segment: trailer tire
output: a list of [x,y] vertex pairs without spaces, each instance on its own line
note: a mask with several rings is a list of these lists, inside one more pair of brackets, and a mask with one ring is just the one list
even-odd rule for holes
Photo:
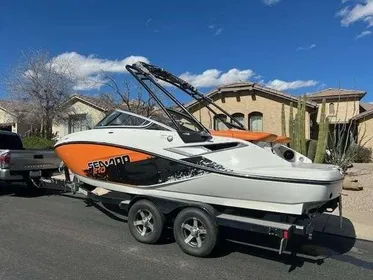
[[133,237],[138,241],[142,243],[153,244],[157,242],[161,238],[164,226],[165,220],[164,216],[151,201],[142,199],[133,204],[130,208],[128,214],[128,223],[129,229]]
[[174,237],[181,250],[187,254],[198,257],[207,257],[214,249],[218,239],[218,228],[212,216],[205,211],[192,207],[183,209],[175,218],[173,230],[174,232]]

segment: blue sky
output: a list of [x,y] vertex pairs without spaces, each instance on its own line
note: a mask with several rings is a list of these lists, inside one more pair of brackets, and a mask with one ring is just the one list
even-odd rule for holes
[[[26,1],[2,0],[0,6],[0,73],[5,73],[18,62],[21,52],[31,49],[46,49],[58,58],[67,57],[75,63],[80,76],[100,80],[99,70],[106,70],[115,75],[124,75],[124,64],[138,58],[163,67],[183,77],[197,86],[204,92],[222,83],[246,80],[254,81],[295,94],[314,91],[318,89],[339,86],[349,89],[359,89],[368,91],[364,101],[373,102],[373,35],[373,0],[307,0],[193,1],[109,1],[46,1],[42,0]],[[104,89],[88,84],[76,87],[82,92],[92,92]],[[7,93],[2,86],[0,93],[3,97]]]

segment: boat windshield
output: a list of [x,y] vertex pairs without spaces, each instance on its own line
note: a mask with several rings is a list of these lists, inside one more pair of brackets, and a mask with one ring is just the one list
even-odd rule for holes
[[115,110],[100,121],[96,126],[100,127],[105,126],[145,126],[147,125],[151,122],[138,116],[119,111],[120,110]]
[[[157,130],[177,130],[174,124],[169,118],[158,113],[147,118],[133,113],[120,110],[115,110],[106,116],[95,126],[96,128],[105,127],[115,127],[142,128]],[[196,132],[200,131],[199,128],[194,125],[192,120],[186,115],[175,110],[171,109],[167,109],[167,111],[173,118],[184,132]]]
[[196,126],[194,120],[192,119],[188,116],[182,113],[172,109],[167,109],[167,111],[177,123],[181,130],[187,132],[187,131],[192,132],[197,132],[201,131],[201,128],[198,126]]
[[150,119],[133,113],[120,110],[115,110],[103,118],[94,128],[110,127],[135,128],[140,128],[156,130],[167,130],[171,129],[166,125],[168,124],[163,125],[160,123],[155,122]]

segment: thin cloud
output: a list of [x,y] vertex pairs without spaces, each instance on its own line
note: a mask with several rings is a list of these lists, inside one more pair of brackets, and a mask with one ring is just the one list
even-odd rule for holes
[[299,47],[298,46],[297,51],[302,50],[310,50],[316,47],[316,44],[311,44],[311,45],[304,47]]
[[324,90],[322,89],[326,88],[327,85],[324,83],[323,83],[319,85],[316,90],[319,91],[320,90]]
[[254,74],[254,73],[251,69],[241,70],[234,68],[224,73],[217,69],[209,69],[205,71],[200,74],[194,74],[187,72],[184,73],[179,76],[182,79],[190,83],[196,87],[214,87],[226,84],[229,84],[239,82],[244,82],[249,80]]
[[355,40],[357,40],[361,38],[372,34],[372,31],[368,30],[364,31],[359,34],[355,37]]
[[314,86],[318,84],[318,82],[313,80],[309,80],[303,81],[305,80],[299,80],[288,82],[276,79],[271,81],[270,81],[265,85],[268,87],[278,90],[282,91],[302,88]]
[[181,74],[179,77],[184,80],[196,87],[215,87],[234,83],[243,82],[248,82],[251,80],[260,80],[256,83],[281,91],[297,89],[307,87],[315,86],[319,83],[313,80],[302,80],[288,81],[288,82],[276,79],[266,82],[262,79],[260,75],[256,75],[254,71],[250,69],[241,70],[234,68],[224,73],[217,69],[209,69],[205,71],[200,74],[195,74],[188,72]]
[[[372,21],[371,17],[373,16],[373,0],[363,0],[363,2],[361,3],[355,3],[354,5],[345,7],[338,11],[336,15],[341,18],[341,22],[342,26],[348,26],[354,23],[359,21],[363,21],[368,22],[368,25],[372,25]],[[345,1],[341,3],[345,3],[348,1]]]
[[217,28],[215,31],[214,35],[217,36],[220,34],[221,34],[222,30],[222,28]]
[[152,20],[152,18],[150,18],[146,21],[145,26],[148,27]]
[[211,24],[207,27],[212,30],[214,36],[217,36],[221,34],[223,30],[223,28],[221,27],[219,27],[213,24]]
[[[78,82],[74,89],[77,90],[97,90],[101,88],[106,81],[103,72],[115,74],[127,74],[125,66],[140,61],[149,63],[149,60],[143,56],[129,56],[122,59],[117,59],[113,60],[104,58],[100,58],[94,55],[85,56],[76,52],[65,52],[53,58],[51,63],[60,62],[69,62],[73,69],[75,74],[78,78]],[[266,83],[263,79],[261,75],[257,75],[252,69],[241,69],[233,68],[225,72],[217,69],[208,69],[199,74],[186,72],[178,76],[194,86],[204,88],[209,87],[213,87],[240,82],[248,82],[250,79],[257,80],[261,79],[259,83],[278,90],[283,90],[294,89],[313,86],[319,83],[310,79],[305,81],[299,80],[287,82],[277,79],[272,80]]]
[[125,66],[129,64],[132,64],[138,61],[141,61],[149,63],[149,61],[146,57],[140,56],[129,56],[125,58],[118,60],[114,60],[99,58],[93,55],[87,55],[89,56],[82,55],[76,52],[68,52],[60,54],[52,59],[52,64],[55,62],[68,62],[72,67],[75,75],[77,76],[78,82],[74,89],[77,90],[84,90],[99,89],[106,82],[105,78],[101,72],[116,73],[127,73]]
[[373,26],[373,16],[368,16],[370,17],[366,17],[364,20],[364,22],[365,22],[369,25],[367,26],[368,28]]
[[263,3],[268,6],[272,6],[280,2],[282,0],[262,0]]

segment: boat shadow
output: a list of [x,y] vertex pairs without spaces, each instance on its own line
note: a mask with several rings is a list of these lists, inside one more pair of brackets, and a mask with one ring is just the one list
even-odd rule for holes
[[38,197],[47,196],[58,195],[68,191],[57,190],[53,189],[36,188],[32,188],[22,184],[10,184],[0,183],[0,196],[11,196],[27,198]]
[[[224,257],[232,253],[236,252],[283,263],[290,266],[289,272],[301,267],[306,263],[312,263],[318,265],[322,265],[327,258],[343,260],[356,265],[356,261],[350,257],[352,256],[344,257],[354,246],[356,242],[356,238],[345,237],[319,232],[314,232],[312,240],[308,240],[305,236],[293,236],[288,245],[286,251],[281,254],[278,253],[279,243],[279,239],[261,234],[237,230],[228,229],[223,234],[220,244],[215,253],[216,258]],[[368,267],[371,265],[367,263],[358,265],[364,267]]]

